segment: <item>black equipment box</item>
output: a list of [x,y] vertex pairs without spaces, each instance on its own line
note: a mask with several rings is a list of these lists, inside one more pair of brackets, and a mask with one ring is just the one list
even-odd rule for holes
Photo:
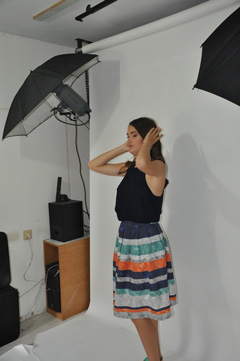
[[19,310],[19,299],[18,290],[10,286],[8,286],[0,290],[0,343],[0,347],[9,343],[17,339],[20,333]]
[[83,214],[82,201],[69,200],[64,202],[55,202],[49,203],[49,209],[50,229],[51,239],[60,241],[64,242],[78,238],[84,237]]

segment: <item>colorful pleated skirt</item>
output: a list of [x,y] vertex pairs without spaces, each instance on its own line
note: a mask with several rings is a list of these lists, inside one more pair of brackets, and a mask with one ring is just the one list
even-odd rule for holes
[[120,225],[115,247],[114,251],[113,268],[113,304],[114,314],[116,317],[133,319],[144,318],[149,318],[157,320],[163,320],[171,317],[171,306],[176,305],[176,286],[173,273],[171,257],[167,240],[164,235],[160,227],[159,223],[152,223],[146,224],[127,221],[123,221]]

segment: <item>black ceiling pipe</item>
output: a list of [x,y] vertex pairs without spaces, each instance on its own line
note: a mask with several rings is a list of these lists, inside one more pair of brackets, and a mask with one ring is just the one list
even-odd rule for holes
[[90,6],[92,5],[88,5],[86,8],[86,12],[83,13],[79,15],[74,19],[82,22],[84,17],[86,17],[100,10],[114,2],[118,0],[106,0],[102,2],[93,7]]

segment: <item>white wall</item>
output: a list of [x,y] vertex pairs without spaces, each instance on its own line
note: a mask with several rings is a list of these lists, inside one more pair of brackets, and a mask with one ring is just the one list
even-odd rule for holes
[[[60,123],[52,117],[27,137],[18,137],[8,138],[0,142],[0,165],[1,169],[0,206],[0,230],[8,234],[12,277],[12,286],[18,288],[20,295],[20,311],[21,317],[26,318],[32,313],[36,314],[42,312],[45,308],[45,286],[37,285],[31,292],[24,294],[44,277],[43,250],[43,240],[50,238],[48,211],[48,202],[55,201],[57,177],[62,175],[62,193],[68,194],[71,199],[83,200],[83,193],[80,179],[77,172],[78,163],[74,146],[74,128],[66,130],[66,126]],[[74,52],[74,49],[36,41],[6,34],[0,33],[0,47],[1,51],[0,66],[0,131],[1,137],[10,105],[15,95],[30,71],[55,55]],[[83,173],[88,191],[88,174],[87,163],[89,151],[89,131],[81,128],[78,141],[81,157],[83,161]],[[30,241],[23,241],[23,230],[32,229],[34,238]],[[30,263],[31,257],[31,244],[33,251],[33,260],[26,274],[26,278],[37,282],[28,282],[24,280],[23,275]]]
[[[94,107],[90,139],[91,149],[91,158],[126,141],[126,130],[129,121],[140,116],[149,116],[155,118],[166,136],[162,139],[164,152],[168,166],[168,177],[170,182],[166,192],[161,223],[167,234],[171,245],[179,293],[179,303],[175,308],[174,317],[161,323],[161,339],[163,349],[172,351],[174,361],[180,356],[190,361],[207,360],[211,361],[226,360],[237,361],[240,357],[239,297],[240,293],[238,277],[240,252],[239,233],[240,192],[239,188],[240,178],[239,162],[240,148],[239,136],[240,132],[239,107],[218,97],[203,91],[191,90],[197,79],[201,56],[201,44],[220,23],[238,7],[236,5],[216,13],[174,28],[99,52],[101,63],[93,69],[93,91],[92,100]],[[112,313],[112,255],[118,224],[114,210],[116,187],[121,180],[92,173],[90,178],[91,200],[91,289],[92,296],[91,311],[110,322],[118,323],[133,330],[130,321],[114,319]]]

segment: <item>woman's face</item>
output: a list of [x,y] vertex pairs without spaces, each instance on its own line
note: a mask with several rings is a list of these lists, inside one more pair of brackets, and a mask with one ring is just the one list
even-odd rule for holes
[[143,139],[137,131],[132,125],[129,125],[127,133],[128,141],[129,152],[133,155],[136,156],[138,153],[142,145],[143,141]]

